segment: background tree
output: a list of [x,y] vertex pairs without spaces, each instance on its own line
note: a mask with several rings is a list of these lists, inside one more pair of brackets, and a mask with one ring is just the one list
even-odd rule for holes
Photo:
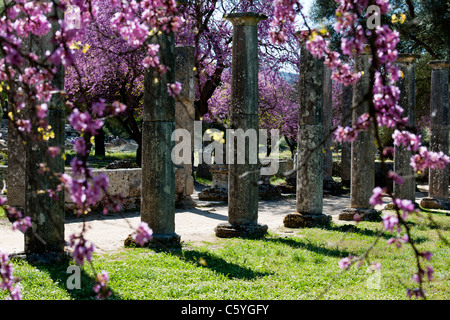
[[[417,124],[428,125],[429,120],[431,70],[427,65],[430,60],[435,59],[445,60],[450,58],[450,34],[447,29],[450,22],[450,2],[444,0],[440,1],[430,0],[413,0],[409,1],[399,0],[390,0],[391,8],[388,15],[382,17],[382,23],[399,32],[400,36],[400,41],[397,46],[397,50],[401,53],[409,53],[420,54],[421,58],[416,61],[416,114]],[[333,25],[336,21],[335,12],[338,7],[338,2],[334,0],[315,0],[310,11],[310,15],[315,24],[326,28],[330,35],[330,45],[332,49],[342,53],[341,48],[341,36],[334,30]]]
[[[128,134],[138,143],[137,162],[139,166],[141,158],[141,142],[142,136],[140,122],[143,92],[143,69],[142,60],[145,53],[141,48],[135,48],[111,27],[111,18],[119,8],[110,0],[99,2],[98,15],[87,28],[83,38],[72,46],[75,51],[75,67],[69,68],[66,73],[66,88],[70,100],[78,107],[85,108],[102,97],[107,104],[117,100],[128,106],[126,113],[118,115],[116,119]],[[206,1],[190,0],[178,8],[185,21],[176,36],[177,45],[195,45],[195,56],[196,98],[194,102],[197,121],[209,112],[210,102],[216,90],[222,83],[223,79],[227,79],[231,63],[232,27],[230,23],[222,19],[223,15],[236,10],[261,12],[270,15],[273,10],[272,2],[263,1],[224,1],[212,0]],[[259,24],[260,54],[260,65],[266,67],[266,79],[271,69],[273,79],[279,82],[283,79],[274,75],[283,68],[298,73],[298,42],[295,33],[295,25],[291,23],[288,34],[289,42],[282,46],[275,46],[269,40],[270,26],[268,20]],[[294,135],[290,133],[285,135],[293,147],[296,145]],[[102,141],[102,130],[96,141]],[[99,142],[96,146],[96,154],[101,145]],[[284,129],[286,133],[293,130]],[[80,87],[89,88],[83,91]],[[80,85],[78,78],[82,80]]]

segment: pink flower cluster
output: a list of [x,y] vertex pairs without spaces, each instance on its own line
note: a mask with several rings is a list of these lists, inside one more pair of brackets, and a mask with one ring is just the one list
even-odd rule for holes
[[[18,230],[24,233],[32,226],[31,222],[31,218],[28,216],[23,217],[22,212],[17,209],[13,207],[7,206],[5,206],[5,209],[9,218],[13,221],[12,225],[12,229],[13,231]],[[6,204],[7,198],[2,196],[0,198],[0,206],[2,206]]]
[[[50,13],[53,7],[53,3],[51,2],[38,1],[18,0],[13,7],[8,8],[7,12],[8,18],[15,21],[11,24],[11,28],[17,32],[18,37],[24,37],[31,33],[35,35],[40,36],[47,34],[52,27],[45,14]],[[19,13],[22,14],[19,19]]]
[[151,230],[146,222],[140,222],[137,229],[136,228],[136,232],[132,234],[132,238],[135,242],[141,246],[144,246],[148,241],[152,239],[152,237],[153,231]]
[[20,290],[20,285],[17,278],[12,275],[14,270],[12,265],[9,261],[9,255],[0,249],[0,289],[9,291],[10,299],[15,300],[21,300],[22,296]]
[[95,248],[94,244],[91,243],[85,240],[82,234],[78,235],[72,234],[70,237],[69,245],[73,248],[73,257],[76,263],[81,266],[84,264],[84,260],[88,261],[89,263],[92,259],[92,254]]
[[[112,0],[110,5],[118,7],[119,10],[111,17],[112,30],[117,31],[127,42],[131,46],[136,48],[142,46],[149,37],[159,31],[168,32],[172,31],[177,32],[183,20],[177,14],[176,0],[148,0],[138,1],[134,0],[128,1]],[[159,66],[159,60],[156,55],[160,48],[156,45],[148,45],[147,50],[147,55],[143,58],[143,63],[146,68],[150,66]]]
[[421,146],[416,154],[411,157],[410,165],[414,168],[415,171],[422,171],[426,169],[426,168],[443,170],[450,162],[450,157],[443,152],[442,151],[438,152],[429,151],[426,147]]
[[96,298],[99,299],[105,299],[109,298],[112,294],[112,291],[108,289],[107,284],[109,281],[109,276],[107,272],[102,270],[101,274],[97,275],[96,280],[97,280],[93,287],[94,292],[98,293],[97,294]]
[[289,23],[293,23],[295,19],[295,13],[300,10],[301,10],[302,6],[298,0],[273,0],[274,11],[273,20],[271,21],[270,26],[273,27],[269,34],[273,43],[278,44],[284,43],[287,39],[285,31],[286,26],[285,25]]
[[78,108],[72,109],[72,111],[68,119],[72,127],[77,131],[84,133],[88,133],[93,136],[95,136],[104,124],[103,120],[99,119],[94,119],[88,111],[81,112]]
[[[418,272],[413,275],[412,280],[420,284],[424,281],[426,276],[428,282],[432,280],[434,276],[434,269],[431,265],[427,265],[425,269],[424,270],[421,266],[418,271]],[[407,289],[407,296],[411,299],[413,296],[417,298],[422,298],[425,296],[425,292],[421,287],[419,288],[411,289]],[[432,253],[428,251],[423,251],[419,253],[419,257],[427,261],[431,261]]]
[[182,86],[180,82],[177,81],[173,84],[167,84],[167,86],[168,92],[170,96],[175,97],[179,95],[182,89]]
[[[65,173],[61,175],[61,181],[70,192],[70,198],[75,203],[77,215],[80,215],[86,212],[87,208],[94,206],[99,203],[103,196],[107,191],[109,182],[105,174],[100,174],[96,176],[91,176],[91,170],[85,168],[76,156],[71,163],[73,172],[76,179]],[[85,177],[90,176],[89,180]]]
[[408,150],[414,151],[418,151],[421,144],[421,137],[407,131],[400,131],[396,129],[392,135],[392,137],[394,141],[394,145],[397,146],[406,146]]

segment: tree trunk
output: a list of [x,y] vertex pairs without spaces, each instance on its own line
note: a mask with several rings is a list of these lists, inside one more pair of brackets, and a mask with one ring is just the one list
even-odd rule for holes
[[95,155],[98,156],[103,156],[103,158],[106,154],[105,145],[105,134],[103,130],[104,129],[101,129],[98,134],[99,135],[95,136]]

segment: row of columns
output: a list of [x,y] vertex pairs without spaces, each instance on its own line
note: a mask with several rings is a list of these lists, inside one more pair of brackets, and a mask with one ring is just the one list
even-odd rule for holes
[[[168,94],[166,84],[175,81],[175,53],[174,34],[163,32],[154,39],[160,44],[160,61],[170,69],[159,81],[155,80],[155,70],[150,69],[145,72],[144,88],[141,220],[148,223],[153,232],[153,242],[166,245],[177,245],[181,238],[175,231],[175,166],[170,156],[174,145],[171,137],[175,127],[175,99]],[[331,217],[323,214],[323,177],[328,175],[324,161],[323,142],[328,139],[324,121],[324,111],[330,116],[331,81],[324,69],[323,62],[313,57],[303,46],[300,67],[298,147],[296,213],[287,215],[283,221],[287,227],[308,227],[330,222]],[[234,13],[224,17],[233,23],[232,99],[231,112],[231,129],[258,129],[258,48],[257,25],[267,17],[254,13]],[[217,237],[260,236],[267,232],[267,226],[258,224],[258,189],[259,169],[258,165],[249,164],[248,144],[245,149],[246,164],[229,164],[229,206],[228,223],[218,225],[215,230]],[[37,185],[26,179],[25,214],[32,216],[33,226],[31,235],[39,235],[39,245],[34,245],[36,237],[26,236],[26,247],[33,251],[63,251],[64,219],[58,218],[63,216],[64,206],[55,205],[49,212],[53,215],[47,219],[43,210],[49,208],[51,201],[45,201],[45,205],[38,208],[36,200]],[[351,145],[351,176],[344,179],[351,180],[351,208],[371,211],[369,201],[374,185],[374,171],[375,149],[371,132],[361,132],[358,137]],[[431,150],[448,152],[448,62],[432,62],[431,143]],[[353,93],[349,87],[344,88],[344,98],[346,102],[352,96],[352,118],[354,122],[363,113],[368,111],[368,104],[360,102],[369,89],[368,71],[370,55],[365,51],[355,62],[356,71],[364,71],[363,77],[353,88]],[[402,56],[397,61],[405,76],[400,83],[402,94],[401,104],[410,120],[410,125],[414,127],[414,57]],[[395,170],[403,174],[405,185],[395,186],[394,192],[403,198],[414,199],[414,175],[409,165],[410,152],[399,147],[396,151]],[[444,170],[430,170],[430,196],[448,200],[448,168]],[[57,136],[64,137],[63,114],[55,107],[53,122],[58,131]],[[51,230],[57,230],[57,234],[44,229],[52,217],[58,217]],[[26,161],[27,175],[34,174],[36,169],[30,161]],[[353,218],[354,212],[348,211],[342,214],[343,219]],[[191,88],[192,77],[188,76],[184,86]],[[8,186],[13,186],[12,173],[8,175]],[[348,113],[348,103],[344,103],[344,118]],[[14,164],[13,158],[21,155],[11,153],[10,164]],[[31,146],[29,154],[41,152]],[[60,106],[61,101],[55,96],[55,106]],[[64,165],[54,163],[62,173]],[[62,74],[58,78],[59,86],[63,85]],[[44,182],[50,182],[51,178],[46,176]],[[192,96],[187,103],[192,103]]]

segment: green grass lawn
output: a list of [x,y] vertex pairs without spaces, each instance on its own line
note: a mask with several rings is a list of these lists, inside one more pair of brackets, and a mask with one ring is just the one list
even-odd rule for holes
[[[384,234],[369,256],[369,261],[360,268],[353,266],[349,271],[341,272],[338,266],[338,260],[349,255],[360,255],[373,243],[382,225],[378,222],[363,222],[355,226],[332,225],[328,228],[292,229],[292,233],[279,234],[271,233],[263,239],[220,239],[216,242],[197,246],[185,244],[181,250],[161,252],[140,248],[128,248],[116,253],[95,255],[93,265],[97,271],[106,270],[110,277],[109,287],[113,292],[113,299],[282,299],[406,299],[405,287],[416,287],[411,278],[416,269],[410,246],[404,246],[400,249],[385,243],[390,237],[389,232]],[[81,289],[68,290],[65,283],[70,275],[66,273],[68,264],[56,265],[32,265],[23,261],[15,261],[15,275],[21,277],[23,299],[92,299],[95,295],[92,289],[94,278],[90,265],[83,266]],[[429,299],[450,299],[450,247],[438,236],[438,232],[448,241],[450,237],[450,218],[444,213],[433,213],[432,216],[440,226],[435,226],[425,219],[411,218],[411,224],[414,229],[413,236],[420,250],[430,250],[433,254],[432,265],[435,271],[435,279],[424,286]],[[367,272],[369,262],[382,264],[378,274]],[[0,292],[0,299],[5,298],[6,292]],[[375,279],[379,279],[375,286],[370,285]]]
[[[89,164],[91,168],[97,169],[106,167],[110,163],[116,160],[131,160],[134,164],[136,161],[136,152],[109,151],[106,151],[105,156],[97,156],[91,154],[88,159]],[[65,162],[65,166],[69,167],[72,159],[76,154],[74,150],[69,150],[65,152],[66,158]]]

